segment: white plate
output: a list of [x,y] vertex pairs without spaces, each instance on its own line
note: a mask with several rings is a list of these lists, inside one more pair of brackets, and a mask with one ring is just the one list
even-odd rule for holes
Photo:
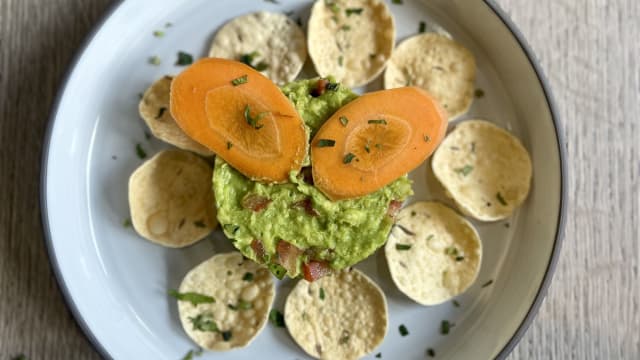
[[[278,4],[261,0],[219,1],[130,0],[116,5],[85,46],[68,77],[51,120],[43,162],[42,193],[43,219],[51,260],[72,312],[100,353],[117,359],[180,359],[188,350],[197,348],[181,330],[175,302],[166,296],[167,289],[176,288],[186,271],[215,252],[231,248],[218,231],[212,238],[182,250],[164,249],[137,236],[132,229],[123,227],[123,220],[129,217],[127,198],[127,178],[140,163],[134,148],[140,142],[150,155],[165,147],[159,140],[145,140],[145,125],[137,116],[138,96],[154,79],[182,69],[173,65],[178,49],[203,57],[218,26],[235,16],[259,9],[294,12],[306,22],[311,1],[280,0]],[[534,174],[532,192],[523,207],[510,220],[488,224],[477,223],[484,245],[484,258],[478,282],[459,299],[459,309],[450,302],[434,307],[420,307],[401,294],[390,280],[381,251],[359,265],[383,287],[389,301],[390,327],[383,344],[374,351],[384,358],[424,359],[426,347],[435,349],[438,358],[489,358],[508,354],[531,320],[547,288],[558,252],[562,225],[564,183],[561,144],[550,95],[533,57],[514,27],[492,2],[458,0],[404,1],[404,5],[389,5],[397,18],[399,40],[417,32],[419,21],[441,25],[476,55],[479,68],[478,85],[485,93],[462,120],[475,117],[487,118],[511,130],[521,139],[533,157]],[[306,357],[284,330],[268,326],[248,348],[225,353],[205,354],[202,358],[240,359],[255,358],[293,359]],[[416,199],[439,197],[425,179],[427,164],[414,171]],[[292,281],[282,281],[274,307],[281,309]],[[441,320],[448,320],[456,324],[449,336],[438,334]],[[146,62],[151,55],[159,56],[163,64],[154,67]],[[398,325],[405,324],[411,335],[400,337]],[[165,30],[164,38],[153,37],[153,30]],[[495,282],[483,289],[481,285],[491,279]]]

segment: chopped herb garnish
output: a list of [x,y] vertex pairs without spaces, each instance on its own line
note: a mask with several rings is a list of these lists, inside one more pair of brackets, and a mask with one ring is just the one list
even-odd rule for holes
[[243,75],[243,76],[233,79],[231,82],[233,86],[236,86],[247,83],[248,81],[248,75]]
[[381,358],[382,357],[381,353],[377,353],[375,356],[375,358]]
[[339,88],[339,84],[337,83],[333,83],[329,82],[326,86],[326,90],[333,91],[337,90]]
[[244,301],[245,300],[240,300],[238,303],[237,308],[241,309],[242,310],[248,310],[252,308],[252,303]]
[[253,52],[241,55],[239,61],[249,66],[253,67],[253,61],[254,61],[256,57],[260,56],[260,53],[256,51],[253,51]]
[[470,174],[473,171],[474,167],[468,164],[463,167],[454,169],[455,172],[464,176],[466,176]]
[[194,350],[189,350],[182,359],[183,360],[192,360],[195,354],[194,355]]
[[194,307],[200,304],[211,303],[215,303],[215,299],[210,296],[198,293],[192,292],[181,293],[175,290],[171,289],[168,294],[173,297],[180,301],[186,301],[191,302]]
[[350,339],[350,334],[347,330],[343,330],[341,338],[339,340],[339,344],[343,345],[348,343]]
[[464,256],[458,255],[460,256],[456,256],[455,260],[458,262],[460,262],[464,260],[465,259]]
[[504,225],[505,228],[509,228],[510,226],[510,225],[507,221]]
[[259,71],[260,72],[267,70],[269,66],[268,64],[262,61],[260,62],[254,66],[253,66],[255,70]]
[[496,195],[497,200],[499,201],[501,205],[506,206],[507,206],[507,203],[499,191]]
[[396,244],[396,250],[400,251],[404,251],[409,250],[411,249],[412,245],[408,244]]
[[246,272],[243,276],[242,280],[249,282],[253,281],[254,277],[254,274],[250,272]]
[[340,116],[339,118],[339,122],[340,121],[342,125],[346,127],[349,121],[345,116]]
[[284,317],[282,313],[276,309],[272,309],[269,314],[269,320],[274,326],[279,327],[285,327]]
[[192,64],[193,62],[193,57],[191,54],[181,51],[180,50],[177,54],[177,59],[175,65],[183,66]]
[[223,226],[224,230],[225,230],[233,234],[234,234],[239,230],[239,226],[231,224],[224,224]]
[[387,121],[384,119],[376,119],[374,120],[368,120],[368,124],[378,124],[387,125]]
[[481,286],[481,288],[484,288],[491,285],[492,283],[493,285],[493,279],[492,279],[488,281]]
[[434,238],[434,236],[435,235],[431,234],[429,235],[428,235],[426,240],[428,240],[426,241],[430,240]]
[[158,113],[155,118],[156,119],[158,119],[162,117],[166,111],[168,109],[165,107],[161,107],[160,109],[159,107]]
[[323,288],[321,287],[319,290],[319,298],[322,300],[326,299],[325,298],[325,292]]
[[445,254],[448,255],[457,256],[458,252],[458,249],[452,246],[451,247],[447,247],[445,250]]
[[227,276],[231,276],[233,273],[231,270],[227,270]]
[[141,159],[143,159],[147,157],[147,155],[145,151],[142,147],[140,143],[139,143],[137,144],[136,145],[136,152],[137,156]]
[[411,215],[412,217],[416,216],[417,213],[415,211],[411,211]]
[[230,310],[237,311],[238,309],[238,307],[237,306],[232,304],[228,304],[227,306]]
[[186,219],[184,218],[182,218],[179,223],[178,226],[179,229],[181,229],[184,225],[186,221]]
[[401,324],[399,327],[399,331],[400,335],[404,337],[405,336],[409,335],[409,331],[408,330],[404,324]]
[[476,145],[475,141],[474,143],[473,141],[471,144],[471,152],[474,153],[475,153]]
[[415,232],[414,232],[410,230],[404,226],[400,224],[395,224],[395,226],[396,226],[406,234],[410,236],[414,236],[416,235]]
[[319,139],[316,146],[319,147],[331,147],[335,146],[335,140],[329,139]]
[[155,65],[159,65],[161,62],[160,58],[159,57],[154,55],[155,56],[151,56],[148,60],[149,64]]
[[227,142],[227,150],[230,150],[233,146],[234,145],[230,142]]
[[244,112],[244,116],[247,123],[255,129],[257,130],[263,127],[262,123],[261,125],[257,122],[269,112],[265,112],[259,113],[256,117],[252,117],[250,113],[250,106],[246,105]]
[[354,14],[356,15],[360,15],[363,11],[365,9],[361,8],[347,8],[345,11],[345,13],[348,17]]
[[345,31],[350,31],[351,29],[352,28],[348,25],[342,25],[340,28],[340,30]]
[[166,34],[162,31],[157,30],[153,32],[153,36],[160,38],[164,36]]
[[343,60],[344,60],[342,55],[341,54],[338,58],[338,64],[339,66],[343,66]]
[[456,307],[460,307],[460,303],[456,300],[454,300],[456,299],[452,300],[452,304]]
[[206,224],[205,224],[204,220],[198,220],[194,222],[194,226],[201,228],[205,228],[206,226]]
[[440,333],[443,335],[445,335],[449,334],[451,328],[455,326],[455,324],[448,322],[450,321],[444,320],[441,323],[440,329]]
[[403,0],[392,0],[393,5],[394,4],[401,5],[403,4]]
[[130,218],[128,218],[123,221],[123,227],[127,228],[132,226],[132,223]]
[[348,164],[352,162],[352,161],[356,156],[352,153],[348,153],[348,154],[344,156],[343,161],[344,164]]
[[222,337],[225,342],[227,342],[232,338],[232,334],[231,330],[227,330],[229,331],[225,331],[221,332]]
[[381,145],[383,144],[376,143],[375,146],[378,150],[381,150],[383,146]]
[[427,355],[430,357],[435,357],[436,354],[434,350],[435,349],[429,348],[427,350]]
[[364,146],[365,151],[368,153],[370,153],[370,140],[367,140],[367,141]]
[[484,97],[485,93],[484,90],[480,89],[476,89],[474,93],[474,94],[476,98],[480,98]]
[[193,327],[193,330],[208,332],[219,332],[217,325],[213,320],[212,314],[200,314],[195,317],[189,317],[189,319],[192,323]]
[[174,25],[170,22],[166,22],[168,23],[165,23],[165,28],[168,28]]
[[429,142],[431,140],[430,137],[431,136],[425,135],[424,134],[423,138],[425,142]]
[[422,21],[420,21],[419,26],[419,33],[424,33],[426,30],[426,22]]
[[337,13],[341,10],[340,9],[337,4],[332,1],[328,0],[325,0],[325,5],[330,8],[330,9],[333,13]]

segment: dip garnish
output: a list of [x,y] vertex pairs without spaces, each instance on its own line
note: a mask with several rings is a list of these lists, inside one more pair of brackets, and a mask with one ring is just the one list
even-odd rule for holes
[[470,174],[473,171],[474,167],[468,164],[463,167],[454,169],[454,171],[464,176],[466,176]]
[[404,337],[405,336],[409,335],[409,331],[408,330],[404,324],[401,324],[399,327],[399,331],[400,335]]
[[210,296],[198,293],[193,292],[189,292],[181,293],[175,290],[171,289],[168,294],[173,297],[180,301],[186,301],[191,302],[194,307],[200,304],[211,303],[215,303],[215,299]]
[[343,161],[344,164],[348,164],[352,162],[352,161],[356,156],[352,153],[348,153],[348,154],[344,156]]
[[368,124],[378,124],[387,125],[387,121],[384,119],[375,119],[373,120],[368,120]]
[[351,16],[352,14],[359,15],[363,12],[363,8],[347,8],[345,11],[345,12],[347,16]]
[[246,272],[243,277],[242,280],[250,282],[253,281],[254,277],[254,274],[250,272]]
[[507,206],[507,203],[499,191],[496,195],[497,200],[499,201],[501,205],[506,206]]
[[340,121],[342,125],[346,127],[349,121],[347,117],[343,116],[340,116],[339,121]]
[[231,82],[233,86],[236,86],[247,83],[248,81],[248,75],[243,75],[243,76],[233,79]]
[[139,143],[137,144],[136,145],[136,152],[137,156],[141,159],[143,159],[147,157],[147,155],[145,151],[142,147],[140,143]]
[[409,250],[411,249],[412,245],[408,244],[396,244],[396,250],[400,251],[404,251]]
[[317,143],[317,147],[331,147],[335,146],[335,140],[329,139],[319,139]]
[[267,114],[269,113],[267,112],[262,112],[257,115],[258,116],[252,117],[250,111],[250,106],[248,105],[247,104],[244,110],[244,117],[247,123],[255,129],[258,130],[264,126],[262,124],[258,124],[258,121]]
[[279,327],[285,327],[284,317],[282,313],[276,309],[272,309],[270,312],[269,316],[269,320],[274,326]]
[[213,317],[210,313],[205,313],[197,315],[194,319],[194,317],[189,317],[189,319],[192,323],[193,329],[205,332],[218,332],[219,330],[216,323],[214,322]]
[[175,65],[184,66],[189,65],[193,63],[193,57],[191,54],[181,51],[179,51],[177,55],[177,60],[175,64]]

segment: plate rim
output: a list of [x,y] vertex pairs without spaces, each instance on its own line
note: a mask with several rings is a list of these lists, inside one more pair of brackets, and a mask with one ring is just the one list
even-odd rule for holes
[[[482,0],[510,32],[529,62],[541,86],[550,113],[556,136],[560,165],[560,200],[558,218],[554,243],[546,270],[533,301],[526,314],[514,333],[496,356],[496,359],[504,359],[509,355],[522,338],[535,318],[547,294],[556,269],[565,235],[568,173],[566,160],[565,137],[560,122],[559,112],[548,80],[535,53],[517,26],[507,13],[493,0]],[[41,171],[40,180],[40,217],[45,245],[50,267],[54,275],[57,287],[62,295],[66,307],[72,314],[74,320],[93,348],[101,357],[112,359],[111,355],[90,328],[80,313],[76,304],[68,289],[66,282],[62,274],[54,248],[49,223],[47,201],[47,166],[53,130],[61,102],[71,76],[82,56],[105,23],[126,0],[118,0],[109,5],[97,23],[92,28],[76,51],[66,70],[57,92],[48,117],[44,138],[40,166]]]

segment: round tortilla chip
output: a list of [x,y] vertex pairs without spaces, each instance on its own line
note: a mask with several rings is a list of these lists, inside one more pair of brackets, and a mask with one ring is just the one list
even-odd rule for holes
[[[198,345],[205,349],[222,351],[245,347],[256,337],[265,326],[275,295],[275,287],[270,272],[251,260],[245,258],[238,252],[214,255],[191,270],[184,278],[179,289],[180,294],[195,293],[215,298],[215,303],[202,303],[195,305],[185,300],[178,300],[179,317],[185,332]],[[216,325],[217,331],[212,331],[212,322]]]
[[[293,81],[300,72],[306,60],[307,50],[304,32],[296,23],[285,15],[280,13],[262,12],[257,12],[238,17],[225,24],[216,34],[210,49],[209,56],[242,61],[244,56],[244,62],[260,71],[274,82],[280,85]],[[262,66],[267,68],[262,70]]]
[[170,89],[172,77],[167,75],[154,82],[145,92],[139,104],[139,114],[145,122],[154,136],[159,139],[184,150],[192,151],[204,156],[212,156],[213,152],[208,149],[187,136],[177,124],[171,115],[169,109]]
[[473,54],[461,45],[445,35],[434,33],[425,33],[405,39],[395,50],[390,60],[384,76],[384,84],[386,89],[408,86],[419,86],[434,96],[449,115],[450,121],[467,112],[473,100],[476,76],[476,63]]
[[382,341],[386,333],[388,322],[387,304],[383,292],[374,282],[361,272],[351,269],[332,274],[310,283],[305,280],[300,280],[287,298],[285,306],[285,322],[291,335],[298,345],[312,357],[323,359],[357,359],[373,351]]
[[477,277],[481,265],[482,245],[478,234],[471,223],[451,209],[437,202],[418,202],[407,207],[398,214],[396,225],[393,229],[385,246],[385,253],[392,279],[399,289],[411,299],[422,305],[435,305],[446,301],[460,294],[470,287]]
[[217,224],[213,193],[211,184],[212,168],[205,160],[190,152],[179,150],[167,150],[159,153],[136,169],[129,179],[129,202],[133,227],[143,237],[151,241],[167,247],[177,248],[190,245],[210,234]]
[[395,24],[393,16],[385,3],[379,0],[351,0],[333,1],[317,0],[313,7],[308,25],[308,40],[309,54],[319,75],[323,77],[334,76],[337,81],[349,87],[355,87],[367,84],[379,75],[384,69],[392,53],[395,42]]
[[442,142],[432,157],[432,167],[434,174],[464,214],[483,221],[495,221],[509,217],[524,201],[529,193],[532,174],[532,166],[529,154],[519,140],[507,131],[489,122],[481,120],[470,120],[459,124]]

